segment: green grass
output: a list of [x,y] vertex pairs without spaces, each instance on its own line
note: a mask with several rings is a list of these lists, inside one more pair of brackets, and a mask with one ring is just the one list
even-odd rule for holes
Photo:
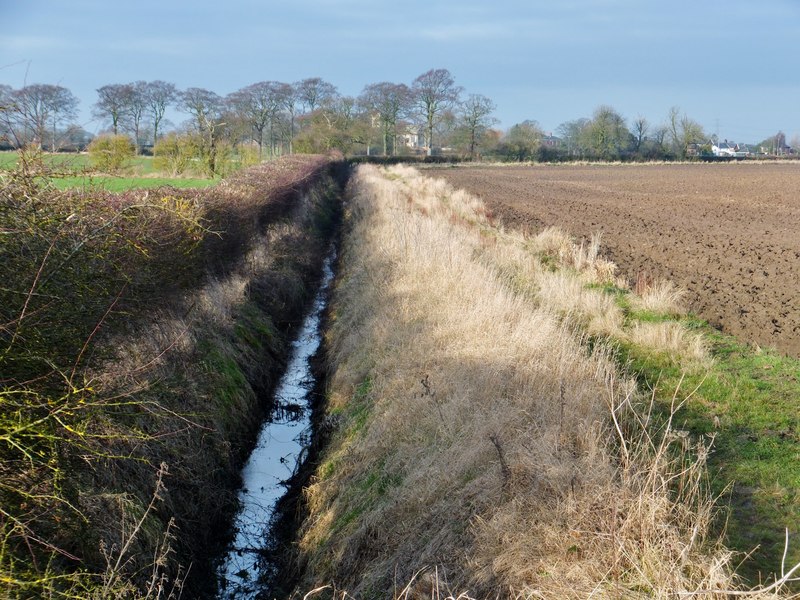
[[215,184],[219,180],[204,179],[153,177],[124,177],[102,176],[83,176],[79,177],[71,177],[57,178],[52,180],[53,185],[59,189],[103,189],[114,192],[126,191],[132,189],[158,188],[164,186],[170,186],[178,188],[199,188],[208,187]]
[[[155,188],[165,186],[180,188],[200,188],[214,185],[217,180],[200,177],[174,178],[165,176],[154,169],[152,157],[138,156],[128,161],[120,176],[98,175],[91,173],[92,166],[88,154],[66,153],[43,153],[42,158],[45,164],[57,171],[56,176],[50,179],[57,189],[88,189],[99,188],[114,192],[119,192],[134,189]],[[19,152],[0,152],[0,171],[9,171],[17,165],[19,158]]]
[[[787,566],[800,562],[800,388],[800,360],[781,356],[773,351],[754,348],[714,329],[693,316],[680,319],[685,327],[702,333],[709,342],[714,363],[709,369],[686,367],[669,358],[620,343],[618,358],[639,380],[645,389],[653,390],[658,409],[667,414],[676,389],[680,400],[696,390],[677,414],[676,427],[690,431],[695,437],[714,440],[712,453],[709,458],[712,490],[731,511],[720,517],[719,530],[726,525],[723,517],[727,517],[726,543],[734,550],[754,553],[739,571],[754,584],[780,569],[786,527],[791,535]],[[627,319],[654,322],[670,320],[665,314],[628,312]],[[624,307],[625,299],[620,297],[620,305]]]
[[[89,158],[88,154],[71,153],[43,153],[42,157],[46,165],[54,167],[72,170],[79,170],[89,168]],[[17,165],[19,158],[19,153],[15,151],[0,152],[0,170],[11,170]]]
[[[77,171],[91,168],[91,162],[88,154],[84,153],[45,153],[42,153],[42,160],[48,165],[54,167],[62,167]],[[149,156],[137,156],[127,161],[127,168],[132,172],[138,175],[147,175],[155,172],[153,165],[153,158]],[[5,151],[0,153],[0,170],[9,170],[15,167],[19,160],[19,152],[15,151]]]

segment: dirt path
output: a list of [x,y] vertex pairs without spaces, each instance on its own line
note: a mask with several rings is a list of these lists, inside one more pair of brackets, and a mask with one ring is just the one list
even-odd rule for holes
[[580,239],[602,231],[604,253],[618,264],[623,275],[633,281],[640,272],[670,279],[687,290],[687,304],[692,311],[727,332],[760,345],[772,346],[789,355],[800,356],[800,163],[731,163],[721,164],[649,165],[561,165],[526,167],[467,167],[430,169],[425,171],[481,197],[495,214],[510,227],[536,230],[549,225],[561,227]]

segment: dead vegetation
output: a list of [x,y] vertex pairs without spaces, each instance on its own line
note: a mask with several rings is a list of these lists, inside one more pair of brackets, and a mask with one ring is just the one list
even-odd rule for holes
[[[532,238],[499,230],[479,201],[403,166],[385,170],[362,166],[351,181],[342,273],[335,294],[329,340],[330,375],[327,420],[333,439],[306,494],[309,512],[299,541],[310,595],[334,598],[676,598],[727,598],[732,594],[763,598],[779,597],[793,571],[784,569],[785,580],[767,590],[743,591],[733,572],[734,556],[707,533],[715,510],[705,479],[710,439],[694,439],[655,413],[651,399],[618,371],[603,340],[615,336],[660,352],[707,359],[689,333],[660,327],[637,330],[597,286],[620,286],[612,265],[598,257],[597,242],[582,248],[552,229]],[[646,307],[672,305],[675,294],[663,285],[660,291],[636,300]],[[693,394],[693,389],[675,389],[672,414]]]

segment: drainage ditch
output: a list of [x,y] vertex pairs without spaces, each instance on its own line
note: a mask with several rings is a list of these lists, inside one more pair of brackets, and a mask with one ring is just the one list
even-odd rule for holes
[[316,384],[313,366],[313,359],[320,347],[322,334],[321,326],[328,299],[328,291],[334,276],[335,249],[331,249],[324,261],[322,278],[312,305],[290,349],[287,367],[276,388],[273,400],[273,410],[261,428],[256,445],[242,470],[243,486],[239,493],[240,509],[233,524],[234,538],[224,557],[220,559],[217,573],[218,585],[217,598],[224,600],[254,599],[265,593],[270,582],[280,579],[278,571],[283,557],[275,554],[275,522],[280,518],[278,506],[301,467],[311,445],[311,396]]

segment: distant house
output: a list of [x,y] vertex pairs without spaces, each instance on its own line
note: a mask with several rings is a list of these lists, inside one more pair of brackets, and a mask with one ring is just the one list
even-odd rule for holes
[[403,146],[414,149],[420,148],[420,135],[417,127],[409,125],[401,128],[398,134],[397,141],[398,146]]
[[561,138],[556,137],[549,133],[541,138],[541,145],[545,147],[554,148],[558,148],[561,144]]
[[739,145],[727,140],[712,142],[711,146],[713,155],[720,157],[735,157],[740,158],[748,156],[750,153],[749,149],[744,145]]
[[702,153],[702,145],[695,143],[689,143],[686,148],[686,157],[699,157]]

